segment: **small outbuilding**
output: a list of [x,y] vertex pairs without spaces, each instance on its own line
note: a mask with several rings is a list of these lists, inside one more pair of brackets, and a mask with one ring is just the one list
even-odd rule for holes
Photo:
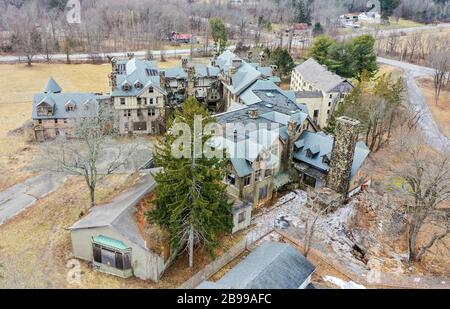
[[125,278],[133,276],[146,280],[158,281],[173,258],[170,254],[156,252],[150,248],[151,246],[148,242],[149,237],[141,230],[137,214],[137,206],[154,188],[156,184],[151,174],[144,176],[129,190],[121,194],[110,203],[106,205],[94,207],[89,214],[70,227],[73,253],[76,258],[92,262],[94,268],[100,271]]

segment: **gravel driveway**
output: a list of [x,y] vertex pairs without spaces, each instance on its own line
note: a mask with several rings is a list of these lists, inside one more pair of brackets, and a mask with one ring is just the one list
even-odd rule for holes
[[428,144],[439,151],[446,153],[450,152],[450,139],[444,134],[440,130],[433,117],[424,97],[416,83],[415,78],[423,76],[433,76],[433,69],[404,62],[378,57],[378,62],[403,69],[405,73],[405,79],[409,103],[413,106],[414,110],[421,113],[419,124],[425,139]]

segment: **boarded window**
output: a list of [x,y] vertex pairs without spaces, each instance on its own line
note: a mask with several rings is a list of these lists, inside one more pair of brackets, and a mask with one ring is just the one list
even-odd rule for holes
[[238,217],[238,223],[240,223],[244,222],[246,218],[245,216],[245,212],[241,212]]
[[268,187],[266,186],[262,188],[260,188],[259,193],[259,200],[261,201],[267,198],[268,192]]
[[116,252],[115,255],[116,266],[114,266],[118,269],[122,270],[124,269],[123,264],[123,257],[122,253],[118,252]]
[[101,263],[102,259],[101,261],[101,247],[99,245],[95,245],[94,243],[93,248],[93,257],[95,262]]

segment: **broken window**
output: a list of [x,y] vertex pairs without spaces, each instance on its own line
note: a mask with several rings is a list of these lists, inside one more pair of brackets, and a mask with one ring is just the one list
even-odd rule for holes
[[142,104],[142,98],[137,98],[137,104],[140,105]]
[[261,170],[259,170],[255,172],[255,181],[259,181],[261,177]]
[[155,116],[156,114],[155,109],[148,109],[148,116]]
[[140,109],[137,110],[137,115],[138,117],[142,116],[142,113]]
[[153,87],[149,87],[149,93],[154,93],[154,88]]
[[135,122],[134,121],[133,126],[134,131],[146,131],[147,129],[147,123],[145,122]]
[[261,201],[267,198],[268,194],[268,186],[266,186],[259,189],[259,200]]
[[251,178],[250,176],[246,176],[245,178],[244,176],[244,180],[243,183],[244,181],[244,186],[249,186],[251,183]]
[[236,181],[236,177],[233,173],[229,173],[227,176],[227,183],[231,185],[235,185]]
[[125,105],[125,98],[120,98],[120,103],[121,105]]

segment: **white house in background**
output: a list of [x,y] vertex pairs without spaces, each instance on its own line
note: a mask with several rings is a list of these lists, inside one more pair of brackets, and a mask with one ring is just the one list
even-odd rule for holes
[[378,12],[374,12],[370,11],[368,12],[364,12],[358,15],[358,17],[359,21],[363,22],[372,23],[381,23],[381,16]]

